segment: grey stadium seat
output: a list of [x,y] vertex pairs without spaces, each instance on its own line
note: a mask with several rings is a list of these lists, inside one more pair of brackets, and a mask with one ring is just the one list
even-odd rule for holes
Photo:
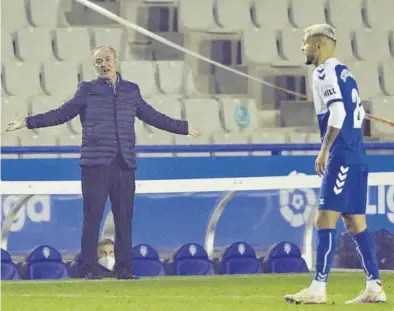
[[110,45],[114,47],[118,54],[119,61],[125,59],[125,53],[129,50],[126,47],[127,40],[125,40],[123,32],[120,28],[107,28],[101,27],[103,28],[96,28],[92,29],[94,46],[96,47],[102,45]]
[[12,96],[8,97],[1,97],[1,132],[3,133],[7,126],[8,122],[18,118],[22,118],[28,116],[30,111],[30,107],[29,102],[27,98],[16,96]]
[[394,1],[390,0],[365,0],[364,4],[366,14],[366,18],[368,26],[375,30],[389,31],[394,29],[394,21],[393,17],[394,7]]
[[[394,120],[394,96],[388,96],[384,97],[381,97],[373,99],[372,104],[372,114],[378,117],[382,117],[390,120]],[[393,132],[391,127],[385,124],[378,122],[371,122],[371,136],[378,137],[384,135],[394,137]]]
[[215,3],[216,14],[217,20],[217,24],[223,28],[230,31],[240,31],[244,29],[248,28],[252,26],[250,11],[250,1],[236,1],[220,0],[216,0]]
[[289,20],[288,16],[289,0],[277,0],[273,1],[269,0],[254,0],[254,4],[255,20],[256,25],[263,29],[270,30],[278,30],[292,27]]
[[157,67],[157,71],[159,79],[160,91],[164,94],[170,95],[173,94],[179,94],[183,91],[182,89],[184,77],[185,63],[182,61],[158,61],[156,63]]
[[[21,130],[20,141],[22,146],[54,146],[58,145],[57,141],[57,137],[53,133],[53,128],[45,128],[38,134],[28,130]],[[60,155],[52,154],[39,154],[38,156],[35,154],[26,154],[20,157],[25,158],[37,158],[35,157],[44,158],[56,158]]]
[[2,28],[12,31],[26,27],[30,26],[29,25],[26,12],[25,1],[23,0],[1,0],[1,29]]
[[[162,131],[160,132],[150,133],[146,131],[141,131],[136,137],[136,142],[137,146],[152,145],[173,145],[174,143],[174,134]],[[174,154],[170,153],[137,153],[138,157],[170,157]]]
[[[217,132],[212,135],[213,144],[231,145],[232,144],[248,144],[250,139],[248,135],[241,133]],[[212,154],[214,155],[212,156],[246,156],[250,153],[246,152],[216,152]]]
[[17,31],[17,53],[23,61],[43,62],[54,59],[52,48],[51,30],[42,28],[25,28]]
[[[275,144],[286,143],[286,136],[283,131],[279,131],[279,129],[272,129],[270,130],[266,129],[263,131],[258,131],[254,132],[251,136],[251,143],[256,144]],[[252,155],[258,156],[263,155],[269,155],[272,153],[268,151],[255,151],[257,152],[252,152]]]
[[17,60],[15,56],[13,45],[13,39],[12,34],[8,31],[2,27],[1,32],[1,60],[3,63],[11,61],[15,61]]
[[[9,94],[27,97],[35,96],[39,95],[43,95],[43,91],[41,87],[40,78],[40,70],[41,66],[34,62],[9,62],[4,65],[3,79],[5,80],[5,88]],[[23,88],[20,88],[21,84],[23,84]]]
[[47,93],[53,96],[61,98],[67,98],[73,95],[77,89],[78,83],[78,67],[76,63],[63,61],[64,62],[55,62],[46,62],[43,67],[43,80],[45,89]]
[[[91,57],[91,53],[90,36],[87,28],[72,27],[70,28],[59,28],[55,30],[55,52],[57,57],[61,60],[82,62],[88,60],[89,60],[92,65]],[[69,49],[71,45],[73,48]]]
[[[210,136],[204,134],[198,138],[195,138],[188,135],[176,135],[174,136],[176,145],[206,145],[211,144],[211,140]],[[209,156],[210,154],[209,152],[193,153],[185,153],[179,152],[175,154],[177,155],[175,156],[183,156],[190,157],[195,156],[193,157],[205,156]]]
[[[182,52],[156,40],[151,40],[151,46],[153,55],[153,59],[160,61],[165,60],[169,61],[170,60],[176,61],[183,60],[185,54]],[[184,46],[184,34],[176,32],[158,32],[156,34],[180,46]]]
[[383,62],[381,68],[382,84],[382,88],[385,94],[390,96],[394,96],[394,61],[390,60],[390,61]]
[[[178,99],[161,97],[156,97],[147,99],[146,98],[146,102],[160,112],[167,115],[168,116],[177,119],[181,119],[182,111],[181,104],[179,100]],[[148,129],[153,132],[161,132],[162,130],[155,128],[151,126],[147,126]]]
[[229,132],[253,132],[259,128],[258,114],[256,105],[254,100],[245,98],[224,98],[220,99],[224,125],[225,130]]
[[65,13],[63,7],[63,0],[29,0],[29,6],[30,18],[34,27],[55,28],[61,26],[67,26],[68,24],[66,20]]
[[354,33],[355,32],[344,29],[340,31],[337,31],[336,36],[337,38],[336,49],[335,53],[337,58],[342,62],[347,63],[348,61],[352,62],[357,60],[353,52],[353,49]]
[[327,4],[328,18],[329,22],[332,26],[341,30],[353,30],[361,28],[365,26],[363,22],[362,11],[362,4],[363,0],[350,0],[352,1],[344,0],[328,0]]
[[263,28],[253,28],[247,29],[243,32],[242,40],[243,40],[242,48],[243,46],[243,53],[248,61],[253,63],[262,64],[269,64],[279,59],[277,51],[277,39],[274,32],[270,30]]
[[96,79],[98,75],[96,70],[93,65],[91,60],[87,60],[87,61],[81,63],[80,68],[81,76],[81,80],[86,81],[88,81]]
[[[33,115],[46,112],[57,108],[59,107],[61,103],[60,100],[52,96],[38,96],[31,99],[31,114]],[[42,130],[43,129],[36,129],[33,131],[38,132]]]
[[158,93],[155,76],[156,72],[154,63],[149,61],[123,61],[120,65],[120,70],[123,78],[130,81],[138,84],[140,88],[141,94],[144,97],[148,97],[153,96]]
[[208,30],[217,26],[214,20],[213,12],[213,8],[214,0],[201,0],[197,1],[193,0],[179,0],[179,9],[178,13],[179,15],[180,27],[192,30],[208,31]]
[[[245,77],[241,76],[240,75],[219,67],[215,67],[214,81],[215,85],[215,89],[217,93],[224,94],[248,94],[248,84],[249,80]],[[247,74],[248,72],[248,67],[244,66],[232,66],[232,68]]]
[[363,100],[367,100],[373,98],[378,97],[382,95],[379,79],[379,71],[377,63],[373,62],[349,62],[347,65],[350,70],[355,78],[357,82],[359,90],[360,98]]
[[325,4],[323,0],[290,0],[290,14],[296,27],[303,29],[313,24],[318,24],[325,23],[325,17],[324,4]]
[[217,131],[222,130],[219,117],[219,106],[217,101],[213,99],[196,98],[194,99],[185,99],[184,104],[185,109],[186,113],[186,119],[195,127],[199,128],[202,132],[202,134],[208,136]]
[[291,29],[285,29],[281,31],[280,36],[280,55],[284,58],[283,65],[299,66],[304,64],[304,57],[301,51],[302,40],[304,36],[304,32],[305,31],[293,28]]
[[383,31],[367,29],[365,28],[356,30],[354,34],[355,36],[355,50],[358,58],[364,61],[383,61],[391,59],[389,44],[388,33]]

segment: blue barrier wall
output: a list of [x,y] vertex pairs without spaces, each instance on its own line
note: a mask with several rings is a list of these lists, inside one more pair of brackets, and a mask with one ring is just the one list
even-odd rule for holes
[[[238,240],[244,240],[258,247],[265,248],[278,241],[288,240],[300,245],[302,240],[304,225],[302,218],[311,200],[316,200],[318,189],[300,189],[284,196],[280,191],[248,191],[240,193],[233,199],[219,221],[215,241],[215,247],[221,247]],[[189,242],[204,243],[205,232],[208,221],[214,208],[225,193],[195,193],[193,194],[161,195],[140,195],[136,196],[133,227],[134,243],[149,243],[158,248],[160,252],[172,251],[181,244]],[[270,157],[222,157],[180,158],[142,158],[138,159],[137,179],[217,178],[224,177],[255,177],[285,175],[295,172],[310,174],[314,174],[314,166],[315,156],[272,156]],[[82,202],[80,196],[54,196],[37,196],[23,207],[14,223],[9,238],[9,248],[14,254],[26,252],[39,244],[47,243],[65,252],[76,252],[79,248],[82,220]],[[25,160],[2,160],[2,180],[79,180],[80,172],[77,159],[27,159]],[[394,234],[394,180],[385,186],[369,187],[368,222],[372,229],[386,228]],[[381,172],[394,171],[394,156],[389,155],[369,156],[370,172]],[[2,220],[17,198],[13,196],[2,196]],[[283,216],[283,208],[286,204],[291,206],[293,221],[286,220]],[[109,212],[109,204],[105,213]],[[339,230],[344,228],[339,224]]]

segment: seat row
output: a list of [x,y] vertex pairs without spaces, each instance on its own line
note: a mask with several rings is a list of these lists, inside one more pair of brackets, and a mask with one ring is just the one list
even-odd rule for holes
[[[19,60],[26,61],[43,62],[53,60],[59,60],[79,62],[90,60],[92,49],[97,46],[105,44],[113,46],[117,51],[121,60],[140,60],[139,52],[132,51],[127,39],[127,33],[120,28],[95,28],[91,29],[80,27],[73,27],[69,28],[58,28],[53,30],[44,28],[25,28],[13,33],[9,33],[6,29],[2,29],[2,63]],[[303,65],[303,59],[300,48],[304,34],[303,30],[294,28],[284,29],[279,32],[272,31],[266,28],[250,28],[242,32],[241,40],[243,51],[243,62],[253,62],[261,64],[280,64]],[[353,31],[338,29],[338,57],[343,61],[382,61],[394,59],[394,31],[388,32],[364,28]],[[165,48],[165,44],[157,45],[157,42],[153,47],[154,53],[160,58],[160,53],[166,54],[169,58],[173,57]],[[180,40],[175,32],[171,39]],[[174,53],[177,50],[170,48]],[[182,39],[179,43],[183,45]],[[73,49],[68,48],[73,45]],[[381,47],[376,50],[376,46]]]
[[[132,265],[134,274],[141,277],[153,277],[170,275],[181,276],[227,274],[250,274],[273,273],[304,273],[309,271],[305,261],[302,257],[300,250],[296,245],[285,241],[273,245],[266,258],[257,258],[256,253],[252,246],[244,242],[236,242],[229,246],[224,252],[219,260],[211,260],[203,247],[197,243],[189,243],[182,246],[175,252],[171,260],[160,260],[158,252],[151,245],[140,244],[133,247],[133,260]],[[33,279],[37,280],[50,279],[66,279],[72,277],[79,277],[82,258],[78,253],[72,262],[63,262],[61,254],[54,248],[48,245],[43,245],[34,249],[18,267],[13,261],[9,253],[2,249],[1,264],[2,280]],[[107,276],[113,276],[109,270]]]
[[[279,0],[272,1],[268,0],[229,1],[225,0],[168,0],[164,1],[158,0],[144,0],[145,4],[153,1],[156,5],[161,2],[163,6],[170,4],[175,5],[179,8],[179,18],[181,26],[187,30],[224,31],[238,31],[253,26],[271,29],[282,29],[288,27],[304,28],[314,23],[328,22],[337,27],[341,27],[355,29],[367,26],[372,28],[389,30],[394,28],[394,23],[390,13],[394,11],[394,3],[390,0]],[[8,12],[2,15],[2,27],[11,30],[23,28],[31,25],[39,27],[56,27],[60,24],[67,25],[66,12],[70,12],[72,8],[72,1],[52,0],[2,0],[2,12]],[[120,0],[120,8],[125,7],[129,0]]]

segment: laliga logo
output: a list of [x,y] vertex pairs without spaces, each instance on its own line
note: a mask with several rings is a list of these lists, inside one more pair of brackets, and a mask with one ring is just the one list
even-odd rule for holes
[[[299,227],[304,225],[307,221],[313,208],[316,206],[317,202],[316,194],[313,189],[291,189],[289,190],[280,190],[280,212],[285,220],[293,227]],[[299,173],[294,171],[289,174],[289,176],[305,175],[307,174]]]

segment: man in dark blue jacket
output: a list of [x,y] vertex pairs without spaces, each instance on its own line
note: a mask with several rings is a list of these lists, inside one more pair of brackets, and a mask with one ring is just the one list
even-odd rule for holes
[[93,57],[94,65],[99,75],[98,79],[87,82],[81,82],[74,96],[57,109],[10,122],[6,131],[11,131],[26,127],[30,129],[59,125],[64,123],[79,115],[82,126],[82,140],[80,164],[82,169],[82,186],[84,217],[81,246],[83,261],[81,272],[81,276],[89,278],[101,278],[97,255],[97,248],[100,225],[107,198],[110,197],[115,226],[115,271],[118,279],[134,279],[131,269],[132,257],[132,246],[131,233],[132,211],[135,189],[135,171],[136,165],[134,121],[135,117],[157,128],[173,133],[198,137],[201,133],[197,130],[190,129],[187,121],[173,119],[157,111],[142,99],[138,85],[123,79],[117,72],[117,62],[116,51],[110,46],[100,46],[94,50]]

